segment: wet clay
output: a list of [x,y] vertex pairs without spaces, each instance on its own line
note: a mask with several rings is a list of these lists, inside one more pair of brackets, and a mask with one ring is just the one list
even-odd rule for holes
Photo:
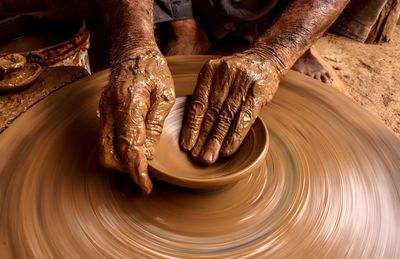
[[237,152],[231,157],[219,160],[212,165],[207,166],[197,163],[185,152],[179,147],[179,137],[183,122],[185,109],[188,97],[181,97],[176,99],[175,103],[165,122],[159,145],[153,159],[149,161],[150,172],[158,178],[163,180],[171,184],[189,188],[202,189],[216,189],[237,182],[252,173],[258,170],[258,167],[264,162],[269,144],[268,130],[260,118],[256,120]]
[[35,82],[27,88],[20,90],[16,93],[4,93],[0,95],[0,133],[16,118],[34,104],[56,90],[89,74],[87,72],[83,67],[52,67],[50,68],[44,68],[43,71]]
[[11,54],[0,57],[0,92],[9,92],[18,90],[31,84],[38,78],[43,68],[38,64],[34,63],[26,63],[26,60],[24,56],[17,54]]
[[[208,192],[191,191],[155,181],[153,193],[146,197],[132,182],[128,175],[103,169],[98,163],[98,139],[99,123],[96,113],[101,92],[109,77],[109,72],[102,72],[72,84],[46,98],[18,118],[0,137],[0,239],[0,252],[3,258],[46,257],[64,258],[135,257],[227,258],[231,257],[316,258],[398,258],[400,254],[400,140],[377,119],[329,87],[294,72],[289,72],[271,103],[260,112],[270,131],[270,147],[266,159],[258,171],[234,185],[218,191]],[[192,93],[200,68],[207,58],[195,57],[169,59],[178,97]]]
[[24,56],[17,54],[12,54],[8,55],[2,56],[0,58],[0,70],[2,77],[9,70],[22,68],[25,64],[26,63],[26,59]]
[[0,91],[15,91],[31,84],[39,77],[41,70],[42,72],[42,68],[39,64],[33,63],[27,63],[24,67],[18,70],[11,71],[5,75],[5,77],[0,82]]

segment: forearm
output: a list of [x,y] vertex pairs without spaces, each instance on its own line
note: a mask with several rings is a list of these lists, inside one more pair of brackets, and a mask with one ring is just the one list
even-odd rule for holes
[[110,54],[110,62],[112,63],[122,61],[130,57],[127,57],[132,50],[138,47],[151,46],[157,47],[154,35],[153,16],[153,0],[99,0],[102,10],[105,26],[110,32],[111,43]]
[[255,44],[255,48],[263,55],[267,58],[272,59],[278,70],[281,76],[285,75],[299,57],[324,33],[340,14],[350,0],[293,0],[289,7],[283,13],[273,25],[259,38]]

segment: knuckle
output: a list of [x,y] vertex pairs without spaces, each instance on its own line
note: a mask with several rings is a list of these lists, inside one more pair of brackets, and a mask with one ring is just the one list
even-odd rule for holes
[[203,120],[204,116],[199,115],[195,115],[191,117],[191,120],[188,120],[188,122],[186,126],[186,128],[192,131],[197,132],[200,125]]
[[214,121],[208,120],[204,120],[203,124],[202,125],[201,129],[199,133],[200,133],[199,135],[203,137],[207,138],[212,129],[214,125]]
[[188,120],[187,120],[189,125],[186,125],[192,128],[199,126],[204,117],[204,112],[207,106],[199,99],[192,99],[191,106],[188,113]]
[[251,108],[247,108],[242,111],[241,110],[240,117],[240,121],[242,121],[244,123],[248,123],[254,120],[253,111]]
[[216,66],[216,60],[210,60],[205,63],[200,71],[199,75],[200,77],[210,74]]
[[194,134],[197,134],[199,132],[200,124],[202,120],[203,119],[198,116],[194,117],[193,118],[193,119],[189,121],[187,122],[189,123],[187,123],[185,128],[187,129]]
[[230,124],[226,122],[222,122],[222,120],[215,129],[213,133],[213,134],[212,138],[216,140],[218,141],[216,142],[222,143],[225,138],[229,128]]
[[222,123],[229,125],[232,121],[235,115],[236,111],[230,106],[226,106],[226,108],[222,110],[219,116],[219,122]]
[[160,136],[162,132],[163,128],[163,124],[161,122],[157,121],[151,121],[146,124],[146,128],[147,132],[148,132],[153,136]]
[[203,127],[201,131],[204,132],[204,129],[207,128],[212,128],[214,120],[214,118],[209,115],[207,116],[205,116],[205,120],[203,122],[202,128]]
[[225,133],[224,135],[221,131],[218,131],[214,132],[214,133],[212,137],[212,139],[219,143],[222,143],[225,137]]
[[220,62],[222,60],[218,59],[211,59],[207,62],[206,63],[207,68],[212,69],[216,67]]
[[253,85],[253,87],[251,89],[251,94],[255,97],[260,96],[264,96],[266,93],[266,81],[264,80],[257,80]]
[[198,97],[199,96],[194,96],[191,101],[191,110],[194,112],[199,113],[203,112],[206,108],[207,106],[203,99]]
[[205,119],[210,122],[214,122],[218,116],[220,108],[215,106],[210,106],[207,111],[205,115]]
[[212,81],[213,76],[213,72],[210,70],[204,71],[202,70],[199,74],[195,89],[193,95],[193,96],[197,96],[202,98],[206,98],[207,96],[208,90]]
[[241,99],[244,99],[239,97],[244,96],[243,94],[239,94],[241,95],[234,97],[236,98],[228,98],[226,101],[224,108],[224,112],[228,113],[233,119],[233,117],[236,113],[240,106],[243,100]]
[[238,66],[238,65],[234,60],[230,59],[227,59],[223,60],[223,61],[220,66],[223,72],[224,71],[229,72],[237,70]]

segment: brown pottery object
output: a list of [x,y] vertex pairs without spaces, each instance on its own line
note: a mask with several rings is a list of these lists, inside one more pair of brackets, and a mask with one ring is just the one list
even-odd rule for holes
[[237,182],[252,173],[257,171],[259,167],[265,159],[269,142],[267,129],[262,120],[258,118],[240,147],[234,155],[228,158],[220,159],[214,164],[209,166],[205,166],[194,162],[187,153],[182,151],[179,146],[179,137],[184,117],[185,107],[187,101],[187,97],[181,97],[176,100],[175,104],[165,122],[163,131],[157,151],[153,159],[149,163],[151,172],[159,179],[163,180],[169,183],[188,188],[203,189],[212,189],[228,185]]

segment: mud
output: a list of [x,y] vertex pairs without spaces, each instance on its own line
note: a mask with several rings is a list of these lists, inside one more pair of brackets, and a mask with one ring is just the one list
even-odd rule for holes
[[8,93],[0,95],[0,133],[5,129],[6,129],[11,122],[33,105],[56,90],[89,74],[83,67],[56,67],[54,68],[44,68],[43,71],[33,84],[16,93]]
[[365,109],[373,114],[380,119],[400,137],[400,78],[398,74],[400,70],[400,43],[400,25],[398,25],[394,32],[392,42],[377,45],[373,44],[364,44],[353,41],[343,37],[334,36],[330,34],[322,38],[316,43],[316,47],[323,57],[335,70],[339,77],[345,84],[341,91],[346,93]]
[[[97,144],[99,127],[99,120],[96,113],[101,92],[109,77],[107,71],[74,83],[53,94],[24,113],[0,137],[0,205],[2,209],[0,220],[0,252],[5,258],[42,257],[83,257],[87,258],[106,257],[162,257],[221,258],[249,256],[283,258],[298,257],[311,258],[397,258],[400,254],[400,225],[397,221],[400,217],[400,140],[379,121],[335,90],[297,73],[289,72],[272,102],[262,110],[261,115],[270,130],[270,146],[268,155],[258,171],[233,186],[218,191],[198,193],[155,181],[153,193],[149,196],[143,195],[127,175],[105,170],[99,165]],[[206,58],[175,57],[169,59],[178,97],[192,93],[200,67]]]

